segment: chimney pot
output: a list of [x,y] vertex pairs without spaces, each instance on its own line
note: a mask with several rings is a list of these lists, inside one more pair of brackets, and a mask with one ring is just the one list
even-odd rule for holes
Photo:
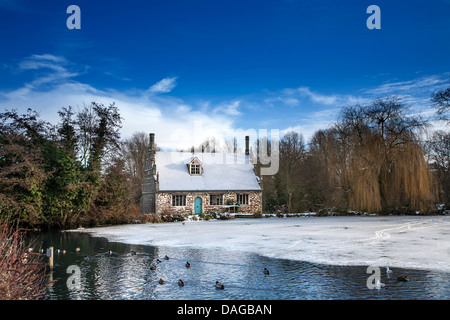
[[155,149],[154,143],[155,139],[155,135],[154,133],[150,133],[150,149],[153,150]]
[[245,139],[245,155],[249,155],[249,136],[246,136]]

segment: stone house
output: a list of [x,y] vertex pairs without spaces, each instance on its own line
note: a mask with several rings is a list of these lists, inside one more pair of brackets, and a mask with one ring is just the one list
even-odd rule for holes
[[213,212],[223,212],[229,208],[231,203],[237,204],[238,208],[232,207],[237,212],[249,213],[262,212],[262,190],[250,159],[249,150],[249,137],[246,137],[246,145],[245,154],[231,153],[212,153],[202,152],[198,153],[184,152],[164,152],[155,150],[155,135],[150,133],[150,143],[143,181],[140,209],[143,214],[149,213],[194,214]]

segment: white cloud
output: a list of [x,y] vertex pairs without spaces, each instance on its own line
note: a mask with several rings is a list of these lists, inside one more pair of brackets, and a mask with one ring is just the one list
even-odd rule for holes
[[0,96],[3,95],[10,99],[19,99],[29,94],[34,90],[37,90],[47,85],[56,85],[66,83],[72,78],[79,76],[80,72],[68,69],[69,63],[65,58],[48,54],[41,55],[33,55],[26,58],[17,65],[16,72],[20,73],[25,72],[42,71],[32,80],[24,84],[23,87],[4,93],[0,92]]
[[170,92],[175,88],[176,84],[177,77],[168,77],[161,80],[150,87],[147,91],[150,93],[155,94],[162,93],[166,93]]
[[267,98],[263,101],[267,104],[273,105],[277,103],[278,102],[280,102],[286,105],[291,106],[298,106],[300,103],[299,99],[293,97],[285,96],[280,96],[272,98]]
[[300,92],[300,94],[308,97],[313,101],[317,103],[328,105],[332,105],[336,103],[337,99],[336,95],[327,96],[312,92],[308,87],[302,87],[298,88],[298,92]]
[[241,102],[242,101],[236,100],[230,103],[224,104],[220,106],[215,109],[215,112],[219,113],[223,113],[227,115],[234,116],[240,115],[242,113],[237,109],[239,109]]
[[154,85],[148,90],[134,90],[130,92],[119,92],[115,90],[100,90],[88,84],[75,81],[74,77],[79,73],[71,71],[72,65],[62,57],[50,55],[33,55],[20,62],[17,68],[19,72],[30,72],[31,79],[36,75],[34,79],[13,90],[0,90],[0,110],[10,109],[16,109],[20,112],[25,112],[29,107],[39,112],[42,119],[54,124],[59,122],[57,111],[64,107],[72,106],[76,110],[93,102],[108,105],[115,102],[123,119],[121,133],[124,138],[131,136],[134,132],[141,131],[148,133],[155,132],[159,146],[166,149],[186,149],[193,145],[198,146],[208,137],[214,137],[218,140],[224,140],[227,132],[233,129],[233,121],[230,116],[237,111],[238,104],[229,106],[222,114],[211,112],[216,106],[205,106],[197,109],[185,101],[172,96],[149,94],[149,90],[154,93],[170,92],[175,86],[176,78],[165,78]]
[[433,92],[439,88],[443,88],[449,85],[449,77],[447,73],[445,78],[441,75],[436,75],[426,76],[407,81],[389,82],[381,85],[375,88],[366,90],[365,92],[370,94],[379,95],[395,95],[404,94],[404,92],[413,93]]

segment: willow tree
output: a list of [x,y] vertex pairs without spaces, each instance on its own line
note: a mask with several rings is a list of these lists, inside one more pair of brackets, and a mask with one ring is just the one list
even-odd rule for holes
[[377,99],[369,106],[356,106],[343,109],[341,120],[336,126],[346,128],[349,135],[348,161],[346,165],[350,175],[351,187],[348,204],[351,209],[374,211],[379,211],[383,208],[389,207],[404,206],[411,210],[428,210],[434,198],[433,179],[419,142],[418,133],[428,125],[420,116],[410,114],[408,107],[395,97],[389,97],[384,99]]

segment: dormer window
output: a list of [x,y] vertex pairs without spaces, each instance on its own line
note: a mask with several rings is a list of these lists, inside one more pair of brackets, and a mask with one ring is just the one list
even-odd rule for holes
[[191,164],[190,167],[190,174],[193,175],[200,175],[201,173],[201,168],[200,164]]
[[202,164],[198,159],[199,158],[194,158],[188,165],[189,174],[192,175],[202,175],[202,169],[203,171]]

